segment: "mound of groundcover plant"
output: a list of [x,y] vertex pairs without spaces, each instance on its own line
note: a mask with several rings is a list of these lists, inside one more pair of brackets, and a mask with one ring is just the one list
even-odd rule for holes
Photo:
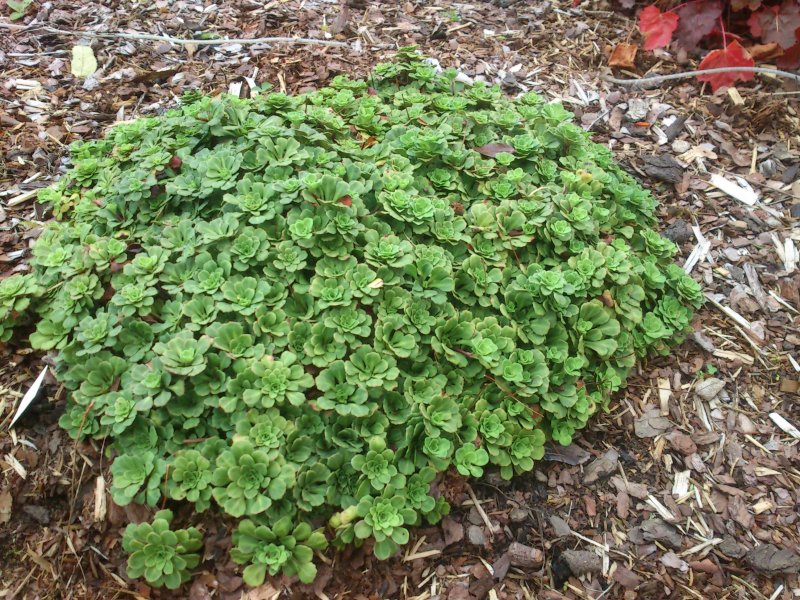
[[[490,467],[507,479],[532,469],[549,439],[565,445],[622,385],[638,357],[665,351],[684,334],[702,291],[672,260],[676,247],[654,230],[654,200],[571,120],[572,114],[532,93],[508,100],[497,87],[459,84],[454,70],[438,73],[411,49],[402,49],[394,63],[378,65],[368,83],[337,76],[328,88],[298,96],[267,92],[250,99],[187,96],[177,111],[116,126],[104,139],[72,146],[73,169],[40,196],[56,214],[32,248],[31,271],[0,282],[1,335],[8,341],[14,326],[36,322],[30,344],[54,352],[57,376],[70,391],[61,424],[73,438],[105,439],[111,454],[112,500],[161,507],[169,498],[236,518],[231,554],[251,586],[279,573],[314,580],[313,552],[329,544],[371,543],[376,557],[387,559],[409,540],[409,527],[438,520],[450,510],[438,490],[439,475],[451,468],[466,477],[479,477]],[[154,585],[179,586],[198,563],[203,536],[194,528],[172,530],[172,512],[164,510],[152,522],[127,527],[128,572]]]

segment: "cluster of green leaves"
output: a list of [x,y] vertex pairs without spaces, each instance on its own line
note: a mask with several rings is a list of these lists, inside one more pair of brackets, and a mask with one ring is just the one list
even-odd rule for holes
[[201,533],[195,528],[183,529],[173,531],[169,529],[174,516],[168,509],[156,512],[152,523],[129,524],[124,532],[123,547],[129,555],[127,566],[128,575],[135,578],[143,576],[149,584],[158,587],[165,586],[170,589],[176,589],[190,577],[190,571],[199,564],[200,558],[198,552],[203,546]]
[[[56,352],[57,375],[71,393],[61,424],[74,438],[108,438],[114,452],[112,494],[117,503],[159,504],[166,497],[243,518],[234,536],[233,559],[246,565],[245,580],[252,585],[279,571],[313,579],[312,551],[326,545],[374,541],[374,554],[385,559],[408,540],[410,526],[439,520],[449,509],[436,490],[437,474],[451,468],[476,478],[491,464],[506,478],[531,470],[549,438],[566,445],[621,386],[637,358],[679,341],[702,297],[699,286],[671,261],[677,248],[654,230],[654,200],[572,121],[572,114],[532,93],[508,100],[497,87],[460,85],[453,70],[438,73],[411,49],[402,49],[394,63],[378,65],[369,83],[337,76],[328,88],[295,97],[269,92],[247,100],[193,96],[178,111],[117,126],[103,140],[73,145],[73,168],[59,183],[41,194],[59,220],[47,226],[33,248],[32,273],[5,279],[0,287],[1,333],[38,314],[32,346]],[[329,518],[328,534],[318,529]]]

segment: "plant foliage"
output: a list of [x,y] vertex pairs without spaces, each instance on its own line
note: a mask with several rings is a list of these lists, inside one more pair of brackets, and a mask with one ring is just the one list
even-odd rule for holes
[[[689,51],[696,50],[702,41],[711,41],[712,49],[699,64],[698,69],[754,67],[758,59],[776,59],[779,67],[785,69],[796,69],[800,64],[800,7],[796,0],[692,0],[688,2],[667,3],[674,7],[663,11],[655,4],[647,6],[638,13],[639,29],[644,38],[644,50],[651,50],[668,46],[675,39],[682,48]],[[732,71],[698,76],[698,80],[710,82],[713,92],[723,86],[731,86],[737,81],[753,80],[753,72]],[[728,31],[736,31],[760,41],[761,45],[748,49],[741,44],[742,37]]]
[[[376,556],[386,558],[409,540],[409,527],[439,520],[449,509],[436,487],[438,474],[452,467],[464,476],[480,477],[490,465],[507,478],[532,470],[549,438],[565,445],[622,386],[637,357],[666,350],[684,334],[702,291],[672,260],[676,247],[654,230],[654,198],[616,165],[609,150],[592,142],[561,105],[546,103],[532,92],[510,101],[494,86],[463,87],[451,69],[440,73],[407,47],[393,63],[378,65],[369,83],[339,76],[325,89],[296,97],[267,92],[251,99],[186,97],[180,110],[119,125],[104,139],[72,146],[73,169],[40,197],[56,214],[34,246],[30,273],[5,279],[0,286],[3,332],[35,316],[32,346],[54,351],[58,377],[71,392],[60,424],[75,438],[106,438],[117,455],[111,467],[114,502],[159,505],[165,497],[243,519],[234,533],[232,554],[251,585],[278,571],[313,580],[312,550],[372,539]],[[132,566],[152,583],[174,585],[192,565],[157,518],[151,530],[129,529]]]

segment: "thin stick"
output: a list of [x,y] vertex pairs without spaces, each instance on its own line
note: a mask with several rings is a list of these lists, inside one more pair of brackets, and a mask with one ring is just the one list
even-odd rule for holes
[[123,39],[157,41],[180,45],[210,46],[236,43],[248,45],[257,44],[282,43],[347,47],[348,43],[344,42],[306,38],[274,37],[231,39],[188,39],[142,33],[106,32],[80,31],[64,30],[48,27],[41,27],[37,25],[29,27],[5,23],[0,23],[0,27],[20,31],[43,31],[54,34],[73,36],[85,36],[106,39],[118,38]]
[[473,490],[469,484],[467,484],[466,488],[472,502],[480,516],[486,525],[489,532],[490,537],[494,539],[494,526],[490,520],[488,516],[478,500]]
[[717,68],[696,70],[664,75],[650,76],[640,78],[626,79],[621,79],[605,75],[601,77],[606,81],[620,85],[632,86],[648,84],[680,79],[701,75],[709,74],[741,72],[765,74],[789,79],[800,82],[800,74],[793,73],[786,71],[761,67],[725,67],[723,68]]

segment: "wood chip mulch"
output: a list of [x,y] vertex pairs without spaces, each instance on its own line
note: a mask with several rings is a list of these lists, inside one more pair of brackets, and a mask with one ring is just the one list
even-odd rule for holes
[[[609,144],[620,162],[660,197],[663,232],[683,248],[678,261],[703,284],[710,300],[695,319],[695,335],[671,354],[643,363],[607,414],[598,415],[571,447],[552,447],[534,473],[511,482],[444,477],[440,487],[455,507],[440,525],[417,529],[402,555],[387,562],[376,561],[364,548],[319,556],[320,576],[312,587],[277,578],[254,590],[244,589],[237,566],[226,560],[230,532],[219,520],[200,520],[207,539],[204,560],[192,583],[177,593],[155,591],[126,577],[120,530],[127,522],[147,519],[151,511],[141,507],[117,508],[104,493],[107,462],[99,445],[75,444],[57,426],[65,391],[48,375],[40,397],[11,431],[8,427],[18,402],[44,365],[42,359],[23,345],[8,345],[0,353],[0,598],[332,598],[421,600],[661,598],[788,600],[800,597],[800,122],[794,84],[763,78],[714,95],[693,79],[643,91],[606,84],[601,75],[619,41],[636,41],[634,16],[602,0],[574,9],[571,1],[434,3],[311,0],[35,0],[24,19],[12,25],[42,25],[57,30],[146,32],[187,38],[202,32],[230,38],[288,35],[345,41],[346,47],[226,44],[217,46],[176,46],[156,41],[65,36],[41,29],[12,27],[0,0],[0,275],[24,270],[37,222],[48,217],[34,201],[38,188],[49,185],[63,170],[66,145],[100,136],[109,124],[141,115],[157,115],[192,87],[216,94],[267,82],[290,93],[324,86],[335,74],[364,75],[399,46],[414,43],[444,66],[454,66],[469,76],[500,83],[510,94],[533,90],[570,108],[599,142]],[[639,52],[636,73],[686,71],[698,57]],[[101,70],[84,81],[70,75],[70,48],[76,43],[91,43]],[[178,520],[198,520],[189,511],[179,511]]]

